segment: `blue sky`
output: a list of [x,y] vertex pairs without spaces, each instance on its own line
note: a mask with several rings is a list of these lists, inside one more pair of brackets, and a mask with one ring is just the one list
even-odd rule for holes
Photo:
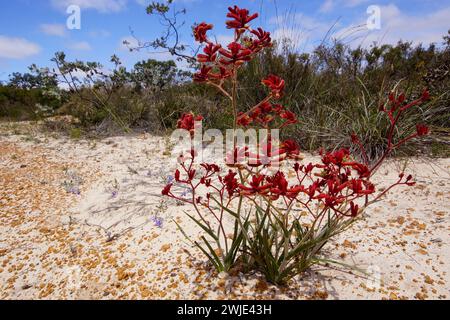
[[[223,27],[227,7],[235,4],[260,13],[260,17],[253,25],[263,27],[272,32],[276,39],[287,37],[298,50],[308,51],[323,40],[324,36],[328,33],[330,38],[338,38],[354,46],[361,44],[366,47],[374,41],[382,43],[394,43],[401,39],[424,43],[439,42],[450,27],[450,0],[401,0],[397,1],[343,0],[234,0],[175,0],[176,8],[187,8],[186,25],[182,30],[184,43],[191,44],[190,26],[195,22],[207,21],[215,25],[214,34],[219,41],[227,41],[230,33]],[[70,59],[77,59],[95,61],[108,65],[108,59],[113,54],[117,54],[128,68],[137,61],[148,58],[169,59],[169,54],[147,52],[131,53],[121,44],[124,39],[130,40],[130,28],[138,38],[144,40],[153,39],[161,34],[161,27],[157,19],[146,14],[145,5],[151,1],[140,0],[15,0],[2,2],[0,14],[0,80],[5,80],[14,71],[24,72],[33,63],[42,66],[51,66],[50,60],[55,51],[65,51]],[[67,30],[66,25],[67,15],[66,10],[71,3],[81,7],[81,30]],[[368,18],[367,9],[371,4],[380,7],[381,30],[367,31],[366,22]]]

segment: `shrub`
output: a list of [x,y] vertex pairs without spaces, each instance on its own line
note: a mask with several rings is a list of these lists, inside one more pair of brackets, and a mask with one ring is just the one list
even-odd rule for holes
[[[245,110],[239,105],[238,94],[249,85],[239,83],[239,71],[265,49],[272,46],[270,34],[261,29],[252,29],[248,24],[258,16],[236,6],[229,8],[227,27],[234,30],[234,39],[226,48],[209,40],[207,33],[213,27],[205,22],[197,25],[194,31],[195,39],[204,45],[203,52],[196,57],[201,66],[200,71],[194,75],[194,81],[212,86],[228,100],[233,123],[232,151],[226,155],[225,166],[221,168],[221,160],[214,163],[197,163],[199,149],[192,140],[191,149],[179,155],[178,160],[180,167],[175,171],[173,181],[162,190],[162,194],[192,206],[196,214],[188,215],[202,230],[201,241],[191,240],[194,244],[209,260],[218,272],[228,272],[239,265],[243,266],[243,270],[260,270],[271,283],[283,284],[312,266],[330,261],[321,256],[321,252],[328,242],[360,219],[367,208],[379,200],[394,187],[414,185],[413,177],[401,171],[395,183],[378,192],[371,180],[386,158],[396,149],[410,140],[428,134],[429,129],[421,124],[416,125],[413,132],[398,132],[398,125],[406,114],[430,98],[427,91],[411,102],[407,102],[405,95],[392,92],[388,99],[374,109],[384,127],[382,131],[387,143],[378,157],[371,160],[362,140],[355,134],[351,134],[351,141],[363,160],[358,162],[348,149],[343,148],[330,152],[321,151],[321,163],[302,164],[298,145],[291,139],[279,141],[272,135],[273,129],[284,130],[298,122],[297,116],[280,102],[285,93],[286,83],[281,77],[270,75],[261,80],[268,92],[250,108]],[[264,128],[270,133],[255,149],[238,145],[238,128]],[[187,130],[193,139],[196,133],[195,121],[201,121],[204,117],[186,112],[177,123],[178,128]],[[230,230],[223,220],[228,215],[233,222]]]

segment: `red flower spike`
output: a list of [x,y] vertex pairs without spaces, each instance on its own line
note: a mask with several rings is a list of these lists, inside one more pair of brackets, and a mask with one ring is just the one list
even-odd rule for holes
[[229,170],[229,173],[222,179],[226,190],[228,193],[229,197],[230,197],[235,193],[238,188],[238,181],[236,178],[237,173],[233,172],[234,171]]
[[264,103],[259,106],[260,110],[264,113],[270,113],[272,110],[272,105],[268,102],[266,102]]
[[171,187],[172,189],[173,184],[168,184],[162,191],[162,195],[166,196],[170,196],[169,195],[171,191]]
[[264,48],[271,47],[272,45],[271,33],[265,31],[261,28],[256,29],[258,30],[252,30],[251,33],[255,35],[258,38],[253,40],[249,39],[251,50],[255,52],[259,51]]
[[195,127],[195,122],[198,121],[202,121],[204,117],[200,116],[195,116],[194,114],[190,113],[185,113],[187,114],[183,114],[180,120],[178,120],[177,127],[180,129],[184,129],[190,131],[191,133],[194,131]]
[[221,71],[218,73],[210,73],[209,76],[212,79],[218,79],[220,80],[229,78],[232,74],[233,73],[224,67],[220,66],[219,70]]
[[422,124],[417,124],[416,127],[417,135],[420,136],[424,136],[429,134],[429,128],[426,126]]
[[282,97],[285,86],[285,81],[279,77],[274,75],[270,75],[262,81],[263,86],[264,85],[270,89],[273,97],[277,99],[278,99]]
[[428,90],[426,88],[422,94],[421,99],[422,101],[426,101],[430,99],[430,95]]
[[197,61],[201,63],[215,62],[217,58],[217,54],[219,50],[221,47],[220,45],[216,45],[212,43],[209,43],[203,50],[205,54],[198,54],[197,57]]
[[357,216],[359,212],[359,206],[354,204],[353,200],[351,203],[350,201],[351,213],[351,217],[353,217],[353,218]]
[[271,183],[263,184],[264,181],[266,177],[263,175],[254,175],[249,183],[249,187],[242,185],[238,185],[241,190],[241,194],[244,195],[249,195],[260,194],[264,195],[268,193],[270,188],[272,185]]
[[252,123],[253,121],[253,119],[251,117],[244,113],[241,113],[238,115],[237,124],[241,126],[246,127]]
[[220,170],[219,166],[215,164],[210,164],[204,163],[200,165],[207,171],[207,175],[208,174],[212,172],[216,173],[220,171]]
[[212,24],[208,24],[204,22],[202,22],[194,28],[194,36],[196,41],[201,43],[206,42],[208,41],[206,33],[210,30],[213,29],[213,25]]
[[209,79],[209,74],[212,69],[212,67],[210,67],[203,65],[200,71],[194,74],[193,79],[196,82],[207,82]]
[[180,182],[180,171],[177,169],[174,176],[176,182]]
[[248,27],[248,23],[257,18],[258,14],[256,13],[252,15],[249,15],[249,11],[246,9],[242,9],[237,6],[233,6],[235,7],[230,7],[228,8],[229,12],[226,17],[233,19],[234,20],[230,20],[226,21],[227,28],[230,29],[247,29]]
[[358,172],[360,178],[369,178],[371,174],[370,170],[367,165],[362,164],[358,163],[354,164],[353,163],[352,167],[354,170]]
[[246,62],[251,60],[251,54],[253,53],[251,50],[244,47],[240,44],[236,42],[233,42],[228,45],[228,50],[224,49],[223,48],[219,50],[223,57],[223,58],[220,59],[220,63],[227,66],[228,65],[234,64],[239,66],[240,65],[244,64]]
[[283,153],[286,153],[288,158],[294,159],[298,159],[300,154],[300,150],[298,144],[293,140],[286,140],[281,145]]
[[280,117],[286,121],[285,124],[285,125],[289,124],[293,124],[297,123],[297,119],[296,115],[292,112],[288,111],[285,111],[280,114]]

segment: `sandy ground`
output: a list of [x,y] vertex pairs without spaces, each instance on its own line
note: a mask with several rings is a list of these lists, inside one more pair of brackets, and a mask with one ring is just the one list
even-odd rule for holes
[[[25,125],[4,125],[0,126],[0,299],[448,299],[450,295],[450,182],[449,177],[450,159],[410,159],[407,171],[413,173],[418,183],[415,187],[396,189],[385,201],[370,208],[364,219],[327,246],[326,256],[364,270],[368,276],[344,267],[316,267],[294,281],[286,288],[278,288],[264,282],[259,274],[246,276],[239,274],[222,280],[211,270],[201,255],[184,238],[176,228],[175,220],[194,236],[200,232],[184,215],[190,208],[161,198],[159,191],[172,171],[164,138],[147,135],[123,136],[97,140],[73,140],[52,134],[46,134],[25,130]],[[399,162],[391,162],[380,170],[379,180],[391,181],[395,179]],[[307,156],[306,162],[314,157]]]

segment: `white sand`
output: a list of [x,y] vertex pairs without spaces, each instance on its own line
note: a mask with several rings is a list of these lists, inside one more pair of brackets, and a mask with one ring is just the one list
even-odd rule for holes
[[[258,273],[250,276],[237,275],[226,280],[220,278],[209,268],[203,256],[186,242],[173,221],[179,222],[190,234],[197,236],[201,233],[183,213],[191,210],[189,206],[180,206],[169,200],[163,201],[160,192],[167,176],[172,173],[169,156],[164,156],[165,139],[148,135],[116,137],[95,141],[78,141],[35,133],[26,135],[10,134],[0,136],[0,299],[202,299],[206,298],[233,299],[448,299],[450,295],[450,186],[449,177],[450,159],[411,159],[407,171],[413,174],[419,184],[410,188],[401,187],[389,194],[386,200],[370,208],[366,218],[326,247],[325,255],[373,273],[373,278],[368,278],[342,267],[316,267],[291,283],[288,288],[278,288],[266,284]],[[396,177],[398,162],[392,162],[380,170],[378,180],[393,181]],[[69,187],[80,189],[80,195],[68,193],[62,183],[71,179],[76,182]],[[164,220],[162,228],[155,226],[154,215]],[[0,132],[12,132],[10,127]]]

